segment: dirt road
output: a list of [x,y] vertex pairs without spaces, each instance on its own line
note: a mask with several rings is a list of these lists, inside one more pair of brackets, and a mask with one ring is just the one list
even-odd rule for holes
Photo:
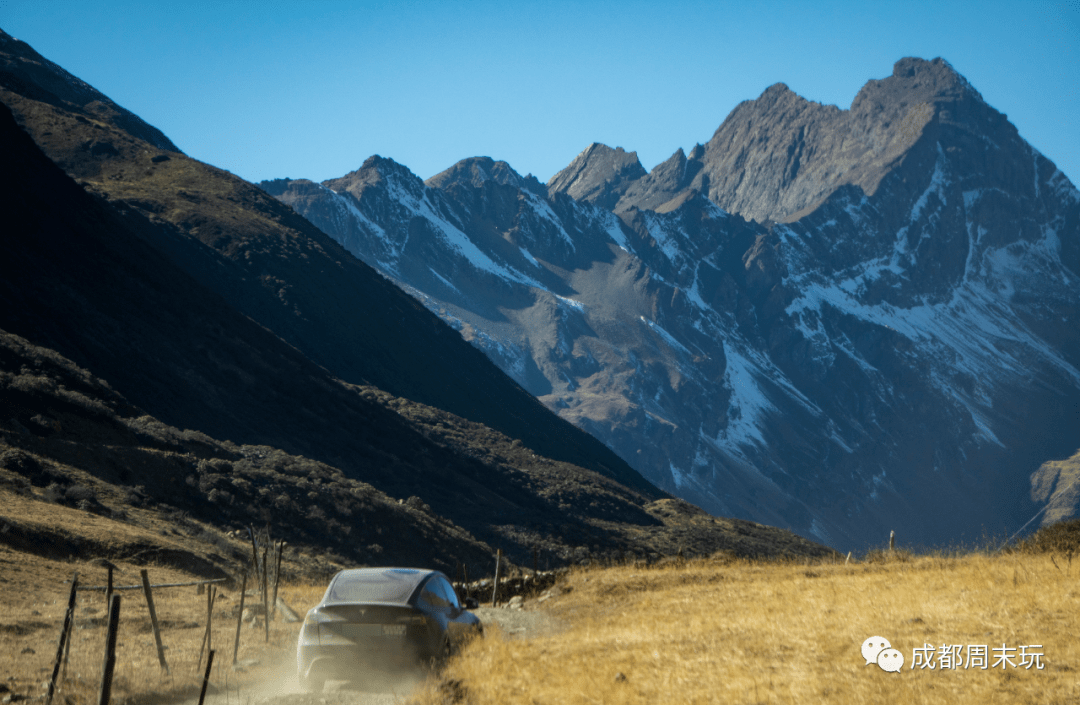
[[[279,682],[267,683],[254,693],[241,693],[240,704],[245,705],[387,705],[406,702],[411,692],[423,681],[415,678],[404,678],[388,686],[381,687],[386,692],[363,692],[343,682],[329,681],[321,693],[304,693],[300,689],[291,664],[283,664],[280,672],[284,674]],[[486,629],[491,629],[494,624],[506,635],[512,638],[529,638],[559,627],[547,611],[540,609],[518,609],[506,607],[483,607],[471,611],[480,618]],[[208,699],[209,705],[219,705],[215,700]],[[220,705],[226,704],[222,697]]]

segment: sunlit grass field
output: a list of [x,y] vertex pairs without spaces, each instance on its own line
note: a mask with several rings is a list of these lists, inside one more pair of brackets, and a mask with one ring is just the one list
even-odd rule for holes
[[[195,586],[154,590],[155,610],[160,623],[169,673],[164,673],[159,664],[146,601],[141,590],[122,590],[112,703],[158,703],[197,700],[206,664],[204,639],[207,611],[205,594],[197,595]],[[0,619],[0,651],[7,686],[16,699],[42,702],[53,667],[66,605],[73,564],[0,550],[0,562],[37,589],[4,592],[4,613]],[[233,669],[233,650],[237,624],[235,610],[239,603],[239,589],[218,589],[213,611],[211,646],[216,652],[207,697],[208,705],[237,705],[295,689],[295,646],[300,624],[283,622],[280,616],[270,621],[269,642],[261,616],[256,625],[243,623],[237,657],[239,668]],[[103,663],[107,616],[103,592],[79,591],[67,663],[53,702],[74,705],[97,702]],[[302,616],[321,598],[326,584],[281,584],[278,594]],[[164,567],[149,568],[153,584],[192,581],[190,575]],[[84,564],[80,568],[80,585],[103,585],[105,569]],[[138,567],[123,564],[116,585],[139,584]],[[262,601],[249,584],[246,608]]]
[[[767,563],[717,558],[656,567],[628,566],[573,571],[561,596],[543,603],[565,627],[560,631],[530,638],[511,638],[490,629],[487,638],[476,640],[450,665],[440,686],[433,684],[416,698],[425,704],[457,700],[480,704],[540,703],[1080,703],[1080,644],[1077,640],[1080,570],[1065,554],[979,553],[951,556],[919,556],[879,553],[874,562]],[[862,643],[871,636],[882,636],[904,655],[903,669],[890,673],[861,657]],[[944,645],[959,645],[966,661],[968,645],[987,646],[988,667],[942,669],[938,651]],[[1020,666],[1020,646],[1036,646],[1043,668]],[[912,665],[915,648],[928,646],[933,669]],[[1017,667],[991,667],[1004,643]]]
[[[852,560],[753,561],[724,555],[687,561],[574,569],[554,590],[556,597],[525,604],[550,615],[549,628],[508,636],[492,625],[450,662],[442,675],[423,684],[412,700],[418,703],[723,703],[1080,703],[1080,609],[1080,561],[1072,534],[1045,530],[1044,552],[1027,550],[926,555],[880,552]],[[140,590],[124,591],[112,702],[142,705],[189,701],[197,696],[202,674],[198,657],[206,622],[206,597],[185,586],[154,591],[171,673],[164,675],[158,664],[146,604]],[[53,661],[72,571],[78,567],[83,585],[101,585],[106,571],[95,563],[51,560],[0,548],[4,613],[0,618],[0,648],[11,694],[40,701]],[[271,622],[269,644],[262,626],[243,625],[238,670],[231,668],[239,590],[221,589],[214,610],[212,646],[217,651],[207,705],[245,705],[296,690],[294,654],[298,623]],[[80,591],[70,658],[55,701],[67,705],[96,702],[106,628],[103,593]],[[883,637],[904,656],[903,669],[893,674],[862,658],[861,647],[869,637]],[[326,580],[281,585],[280,594],[301,616],[322,597]],[[149,568],[153,583],[191,581],[188,574],[162,567]],[[962,659],[957,668],[941,668],[942,646],[960,646]],[[965,666],[970,646],[986,646],[987,667]],[[117,584],[137,583],[139,567],[121,562]],[[1021,647],[1035,647],[1043,668],[1021,664]],[[913,665],[915,649],[928,647],[933,669]],[[995,663],[1003,645],[1013,660],[1003,668]]]

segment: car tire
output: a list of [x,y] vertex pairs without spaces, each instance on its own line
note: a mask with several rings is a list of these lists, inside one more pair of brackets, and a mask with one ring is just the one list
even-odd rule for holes
[[452,653],[452,646],[448,637],[444,636],[438,653],[430,658],[428,666],[430,671],[436,671],[443,667]]

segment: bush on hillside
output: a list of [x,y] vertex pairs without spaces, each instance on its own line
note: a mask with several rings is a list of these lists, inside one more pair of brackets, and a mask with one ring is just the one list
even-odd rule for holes
[[1023,551],[1035,553],[1046,553],[1050,552],[1073,553],[1080,552],[1080,519],[1070,519],[1052,524],[1041,528],[1021,543],[1018,548]]

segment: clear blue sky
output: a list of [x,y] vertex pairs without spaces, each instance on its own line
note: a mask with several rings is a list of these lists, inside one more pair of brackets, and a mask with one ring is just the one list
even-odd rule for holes
[[0,26],[164,131],[184,152],[253,181],[276,177],[327,179],[348,173],[373,154],[394,158],[425,179],[467,156],[491,156],[546,181],[593,140],[635,151],[646,168],[709,138],[738,101],[757,97],[769,85],[782,81],[805,98],[846,108],[867,79],[889,76],[893,62],[904,56],[944,57],[1017,126],[1021,134],[1077,183],[1080,175],[1080,0],[965,3],[943,0],[916,3],[840,2],[520,2],[239,2],[69,2],[62,0],[0,0]]

